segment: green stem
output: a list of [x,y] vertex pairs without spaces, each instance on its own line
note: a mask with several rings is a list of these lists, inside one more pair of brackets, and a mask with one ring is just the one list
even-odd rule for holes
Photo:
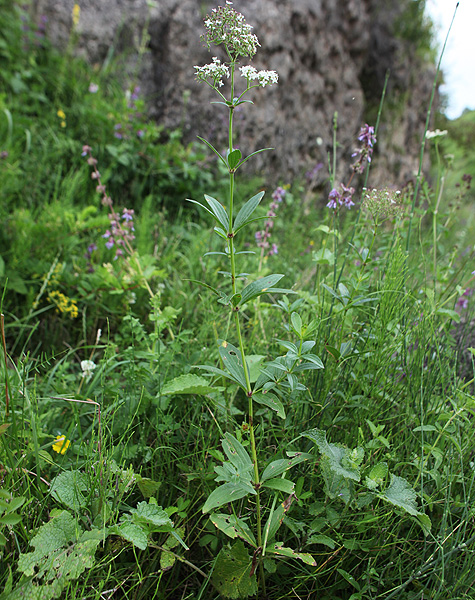
[[[260,497],[260,479],[254,428],[253,419],[253,408],[252,389],[250,379],[249,371],[246,360],[243,340],[241,330],[238,311],[234,311],[234,317],[236,330],[246,385],[246,391],[248,399],[248,412],[251,452],[254,469],[254,485],[256,489],[256,497],[257,539],[258,547],[262,547],[262,531]],[[236,294],[236,271],[234,245],[233,218],[234,196],[234,172],[229,170],[229,207],[228,242],[228,247],[231,265],[231,277],[233,294]],[[228,145],[230,154],[233,150],[233,117],[234,107],[232,104],[229,108]],[[259,560],[259,579],[265,596],[265,580],[263,566],[261,558]],[[233,102],[234,96],[234,80],[235,62],[231,61],[231,102]]]

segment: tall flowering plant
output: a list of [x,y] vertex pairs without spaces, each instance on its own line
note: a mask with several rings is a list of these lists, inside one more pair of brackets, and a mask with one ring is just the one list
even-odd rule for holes
[[[315,560],[309,555],[284,548],[275,536],[293,500],[295,484],[284,478],[289,468],[313,456],[302,453],[287,453],[287,458],[267,458],[263,469],[256,444],[254,410],[256,403],[274,411],[277,417],[285,419],[285,401],[291,392],[305,389],[297,380],[296,372],[314,368],[324,368],[321,360],[310,352],[315,342],[305,340],[307,329],[298,313],[289,310],[289,332],[297,337],[297,343],[282,341],[288,353],[268,363],[257,378],[251,378],[242,331],[241,316],[248,303],[267,293],[285,293],[291,291],[275,287],[284,275],[272,274],[248,283],[240,283],[247,278],[236,269],[240,253],[236,247],[245,227],[261,219],[269,223],[271,215],[256,218],[255,213],[264,195],[262,191],[248,200],[237,210],[235,204],[235,176],[237,171],[250,157],[267,149],[258,150],[245,157],[233,144],[233,118],[236,108],[245,103],[253,103],[246,97],[252,89],[277,84],[279,75],[273,70],[258,70],[251,65],[239,65],[243,58],[252,58],[261,44],[242,14],[233,9],[231,1],[224,6],[215,9],[204,19],[206,33],[202,36],[208,48],[219,45],[225,52],[224,61],[215,56],[209,64],[195,67],[196,78],[211,87],[220,98],[216,103],[228,111],[228,142],[226,152],[222,153],[208,141],[200,138],[217,156],[229,172],[229,191],[227,201],[223,203],[208,195],[204,196],[206,204],[190,200],[209,213],[216,223],[215,232],[224,242],[224,251],[216,253],[228,260],[229,270],[223,274],[230,280],[230,291],[224,292],[198,281],[215,294],[219,303],[232,313],[236,346],[226,340],[218,340],[222,368],[202,365],[202,369],[226,379],[240,388],[248,401],[247,421],[242,428],[248,437],[226,433],[221,443],[227,459],[222,466],[215,467],[219,486],[211,492],[203,508],[217,528],[232,538],[241,538],[230,550],[220,553],[214,570],[216,586],[225,593],[226,562],[232,560],[242,565],[245,576],[239,579],[239,588],[231,592],[240,596],[255,595],[258,585],[256,573],[265,596],[263,558],[267,555],[294,557],[314,566]],[[255,519],[242,516],[236,502],[244,503],[246,498]],[[267,241],[269,226],[261,232],[261,241]],[[229,505],[231,512],[219,513],[217,509]],[[247,553],[243,540],[252,548],[252,557]],[[232,580],[226,583],[231,589],[235,584]]]

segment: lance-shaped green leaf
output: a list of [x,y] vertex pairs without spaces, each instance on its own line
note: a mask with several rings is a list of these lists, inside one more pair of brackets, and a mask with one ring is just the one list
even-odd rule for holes
[[[202,513],[206,513],[218,507],[233,501],[238,500],[248,495],[250,491],[247,486],[233,483],[224,483],[224,484],[215,489],[208,497],[202,509]],[[255,489],[252,493],[256,494]]]
[[262,487],[264,487],[275,490],[285,492],[283,493],[289,494],[294,493],[295,483],[291,481],[286,479],[282,479],[281,477],[276,477],[278,478],[273,478],[262,483]]
[[226,369],[230,374],[234,380],[238,382],[244,390],[247,390],[247,386],[243,366],[241,352],[231,344],[223,340],[219,340],[219,352],[224,365]]
[[276,412],[277,416],[278,416],[282,419],[286,418],[285,410],[283,405],[279,398],[276,395],[269,392],[264,393],[262,392],[257,392],[252,395],[253,400],[259,404],[266,406],[272,410]]
[[277,542],[266,549],[266,553],[277,555],[298,559],[311,566],[318,566],[313,556],[308,553],[301,553],[297,552],[290,548],[285,547]]
[[242,303],[246,302],[255,298],[267,292],[271,292],[274,285],[282,279],[285,276],[281,274],[274,274],[259,279],[247,285],[242,291]]
[[253,156],[259,153],[270,150],[272,150],[275,148],[265,148],[255,151],[242,160],[241,164],[245,163],[248,160]]
[[300,316],[297,312],[292,312],[291,317],[291,321],[292,327],[295,333],[300,337],[302,336],[302,320]]
[[235,466],[239,473],[244,475],[253,468],[253,464],[251,458],[246,450],[242,445],[235,437],[228,433],[226,433],[222,442],[223,449],[230,462]]
[[210,519],[215,526],[232,539],[239,537],[254,547],[256,547],[256,541],[254,535],[245,521],[236,517],[234,514],[211,514]]
[[265,469],[261,476],[261,483],[269,479],[274,478],[279,475],[286,471],[292,467],[300,463],[310,459],[314,459],[313,454],[296,452],[292,453],[292,457],[287,459],[279,459],[271,462]]
[[237,384],[241,386],[240,381],[233,377],[230,373],[219,368],[208,365],[198,365],[195,367],[205,371],[206,371],[225,378],[228,379]]
[[261,191],[245,203],[240,210],[237,215],[234,224],[234,233],[236,233],[249,222],[251,216],[257,208],[265,193],[264,191]]
[[228,167],[231,172],[235,171],[239,165],[242,155],[241,151],[239,149],[235,149],[230,152],[228,150],[227,155],[227,157]]
[[209,205],[216,220],[220,223],[224,230],[227,230],[229,223],[229,218],[226,211],[220,202],[214,198],[205,194],[204,196]]
[[226,167],[227,165],[226,161],[225,159],[213,145],[203,138],[199,136],[197,136],[198,138],[199,139],[209,147],[218,157],[223,163]]

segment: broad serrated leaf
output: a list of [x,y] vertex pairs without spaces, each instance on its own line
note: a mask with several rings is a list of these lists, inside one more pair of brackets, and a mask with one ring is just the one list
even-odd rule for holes
[[[341,445],[330,443],[326,440],[326,435],[324,431],[316,429],[312,429],[300,435],[312,440],[317,446],[319,450],[328,460],[328,467],[338,475],[356,481],[360,481],[360,471],[359,466],[362,458],[361,453],[365,453],[362,448],[358,448],[353,451]],[[356,451],[356,455],[352,454]]]
[[256,547],[256,541],[254,535],[245,521],[236,517],[234,514],[210,514],[210,519],[215,526],[221,531],[233,539],[238,537],[244,540],[252,546]]
[[384,484],[385,481],[388,474],[388,466],[386,462],[380,462],[372,468],[369,474],[366,478],[366,485],[369,489],[373,490],[380,486]]
[[255,575],[251,575],[252,561],[242,541],[238,541],[229,549],[224,547],[218,555],[212,575],[212,583],[221,595],[225,598],[237,599],[238,598],[245,598],[257,594],[257,584]]
[[77,470],[65,471],[59,474],[52,482],[50,490],[53,497],[66,506],[76,512],[86,505],[86,499],[83,492],[89,489],[88,479],[86,475]]
[[147,525],[150,531],[162,531],[160,532],[171,531],[173,528],[173,524],[166,512],[151,499],[147,502],[143,501],[137,504],[137,508],[129,510],[135,523]]
[[404,510],[415,517],[420,514],[417,508],[416,500],[417,496],[415,491],[409,484],[406,479],[391,474],[391,478],[390,485],[383,491],[377,494],[378,497],[389,502],[394,505]]
[[[208,497],[202,509],[202,513],[207,513],[215,508],[242,498],[249,494],[250,492],[249,488],[242,485],[230,483],[225,483],[214,490]],[[256,493],[254,489],[253,491],[254,495]]]
[[225,209],[219,201],[212,197],[205,194],[205,199],[209,205],[215,218],[220,224],[223,228],[224,231],[226,231],[229,225],[229,218]]
[[189,394],[206,395],[218,389],[209,385],[209,381],[204,378],[194,374],[183,374],[165,383],[161,391],[161,395],[172,395]]
[[235,381],[237,381],[246,392],[247,386],[243,367],[242,356],[240,350],[224,340],[218,340],[219,345],[218,349],[222,360],[225,367]]
[[128,521],[130,522],[124,522],[110,529],[110,531],[118,535],[127,541],[131,542],[133,545],[142,550],[146,550],[148,541],[148,536],[144,529],[139,524],[135,523]]
[[254,212],[258,206],[263,197],[265,192],[262,191],[254,196],[244,204],[238,213],[235,220],[233,228],[235,233],[236,233],[249,222],[251,216]]
[[266,548],[266,553],[272,554],[298,559],[311,566],[316,566],[317,564],[314,558],[311,554],[307,553],[303,553],[297,552],[290,548],[284,547],[281,543],[276,542],[276,543]]
[[272,290],[273,286],[281,280],[285,276],[281,274],[274,274],[259,279],[247,285],[242,291],[242,304],[261,295],[267,292],[276,291]]
[[277,416],[282,419],[286,418],[285,410],[283,405],[279,398],[276,395],[269,392],[257,392],[252,395],[253,400],[259,404],[266,406],[272,410],[276,412]]

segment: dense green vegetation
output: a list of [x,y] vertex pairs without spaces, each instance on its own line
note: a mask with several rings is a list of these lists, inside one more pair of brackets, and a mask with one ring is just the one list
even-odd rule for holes
[[[0,263],[1,307],[0,348],[0,600],[65,598],[206,599],[249,597],[276,599],[362,600],[471,599],[475,582],[474,349],[475,226],[471,185],[474,112],[438,125],[449,133],[427,136],[434,170],[400,191],[371,188],[372,127],[361,127],[358,157],[348,157],[348,182],[335,182],[333,164],[326,190],[312,188],[312,181],[284,182],[275,190],[239,176],[240,152],[233,149],[230,126],[230,152],[219,160],[206,144],[183,145],[180,131],[166,131],[150,121],[136,81],[118,81],[112,61],[96,69],[73,57],[74,28],[66,56],[57,53],[44,37],[42,22],[33,22],[17,4],[0,2]],[[353,162],[369,186],[350,192]],[[212,197],[231,198],[236,206],[218,204]],[[236,170],[234,195],[227,187]]]

